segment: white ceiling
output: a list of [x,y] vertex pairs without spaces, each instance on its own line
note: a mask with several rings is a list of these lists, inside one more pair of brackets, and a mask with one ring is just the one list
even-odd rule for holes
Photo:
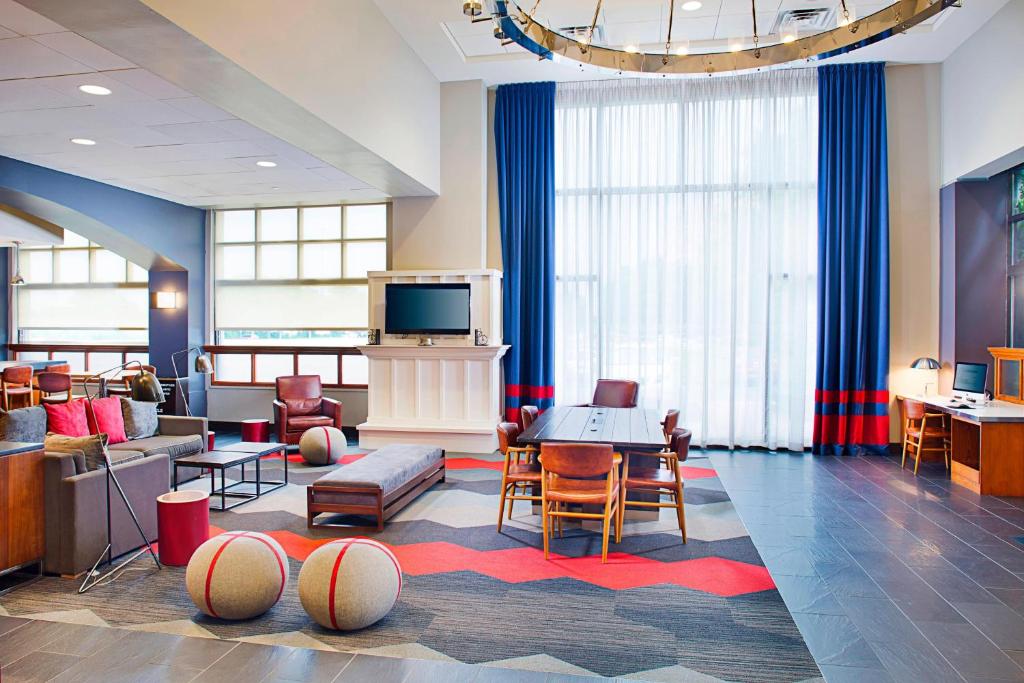
[[[382,198],[384,194],[347,174],[237,118],[11,0],[0,0],[0,154],[189,205],[206,207],[370,200]],[[88,95],[77,90],[83,84],[103,85],[113,92],[105,96]],[[80,146],[69,141],[76,136],[96,140],[95,146]],[[255,166],[258,159],[276,162],[274,169]]]
[[[491,84],[531,80],[574,80],[609,77],[604,70],[538,59],[515,44],[502,47],[492,34],[491,22],[472,23],[461,13],[462,0],[374,0],[380,9],[442,82],[481,78]],[[1008,0],[964,0],[964,7],[947,9],[935,19],[895,37],[845,55],[835,61],[863,61],[880,60],[902,63],[941,62],[1004,5]],[[702,8],[688,13],[676,5],[673,23],[673,44],[686,40],[691,52],[722,50],[730,39],[752,36],[750,0],[702,0]],[[653,51],[663,50],[667,30],[668,8],[666,0],[604,0],[598,22],[604,29],[604,45],[623,47],[630,44]],[[536,11],[538,20],[553,28],[590,25],[597,0],[543,0]],[[840,0],[757,0],[759,31],[770,29],[781,11],[799,8],[828,8],[835,16]],[[892,3],[886,1],[867,3],[850,0],[847,4],[854,16],[864,17]],[[532,7],[532,0],[522,0],[521,6]]]

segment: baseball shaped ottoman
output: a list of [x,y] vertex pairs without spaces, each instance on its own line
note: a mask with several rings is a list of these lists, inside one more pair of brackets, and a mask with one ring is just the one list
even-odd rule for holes
[[401,591],[402,579],[401,570],[396,557],[386,546],[367,538],[352,538],[333,541],[318,548],[305,561],[298,577],[298,590],[301,603],[306,612],[319,624],[328,629],[349,631],[368,627],[386,616],[396,602]]
[[333,427],[318,427],[307,429],[300,438],[299,449],[304,460],[310,465],[319,466],[332,464],[343,454],[347,444],[346,438],[342,431]]
[[197,548],[189,561],[186,572],[186,586],[192,600],[198,609],[210,616],[230,620],[248,619],[262,614],[275,605],[288,583],[288,559],[282,547],[273,538],[258,532],[244,531],[223,533],[210,539]]

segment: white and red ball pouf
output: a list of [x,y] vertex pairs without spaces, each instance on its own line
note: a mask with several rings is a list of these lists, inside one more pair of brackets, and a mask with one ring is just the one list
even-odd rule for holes
[[264,613],[276,604],[287,586],[289,565],[287,555],[279,543],[265,534],[249,531],[223,533],[208,540],[195,551],[188,564],[185,578],[187,590],[196,607],[209,616],[231,620],[248,619]]
[[395,555],[383,544],[368,538],[338,539],[322,546],[309,555],[302,566],[298,579],[298,590],[301,603],[306,612],[324,628],[347,631],[368,627],[386,616],[397,601],[402,585],[401,568]]
[[320,466],[332,464],[343,455],[347,445],[346,437],[342,431],[334,427],[318,426],[307,429],[300,438],[299,447],[300,454],[307,463],[314,466]]

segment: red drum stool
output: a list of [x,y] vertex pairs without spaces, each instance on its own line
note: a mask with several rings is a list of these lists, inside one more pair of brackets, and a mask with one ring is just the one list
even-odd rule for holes
[[269,419],[247,419],[242,421],[241,440],[245,442],[269,442]]
[[211,430],[212,431],[208,431],[208,441],[207,450],[211,451],[215,450],[215,440],[216,432]]
[[209,493],[192,489],[166,493],[157,498],[159,556],[161,563],[172,566],[186,566],[195,550],[209,539]]

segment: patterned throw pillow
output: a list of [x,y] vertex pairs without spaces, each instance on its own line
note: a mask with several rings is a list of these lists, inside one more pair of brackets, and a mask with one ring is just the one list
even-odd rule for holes
[[158,424],[156,403],[137,401],[121,397],[121,405],[124,423],[125,433],[129,441],[135,439],[146,438],[157,434]]
[[44,408],[40,406],[16,409],[9,412],[0,411],[0,440],[9,441],[35,443],[42,443],[46,434],[47,414]]
[[107,443],[107,435],[103,433],[82,437],[73,437],[60,434],[50,433],[45,437],[44,450],[69,453],[81,452],[84,456],[86,471],[97,470],[107,465],[105,455]]

